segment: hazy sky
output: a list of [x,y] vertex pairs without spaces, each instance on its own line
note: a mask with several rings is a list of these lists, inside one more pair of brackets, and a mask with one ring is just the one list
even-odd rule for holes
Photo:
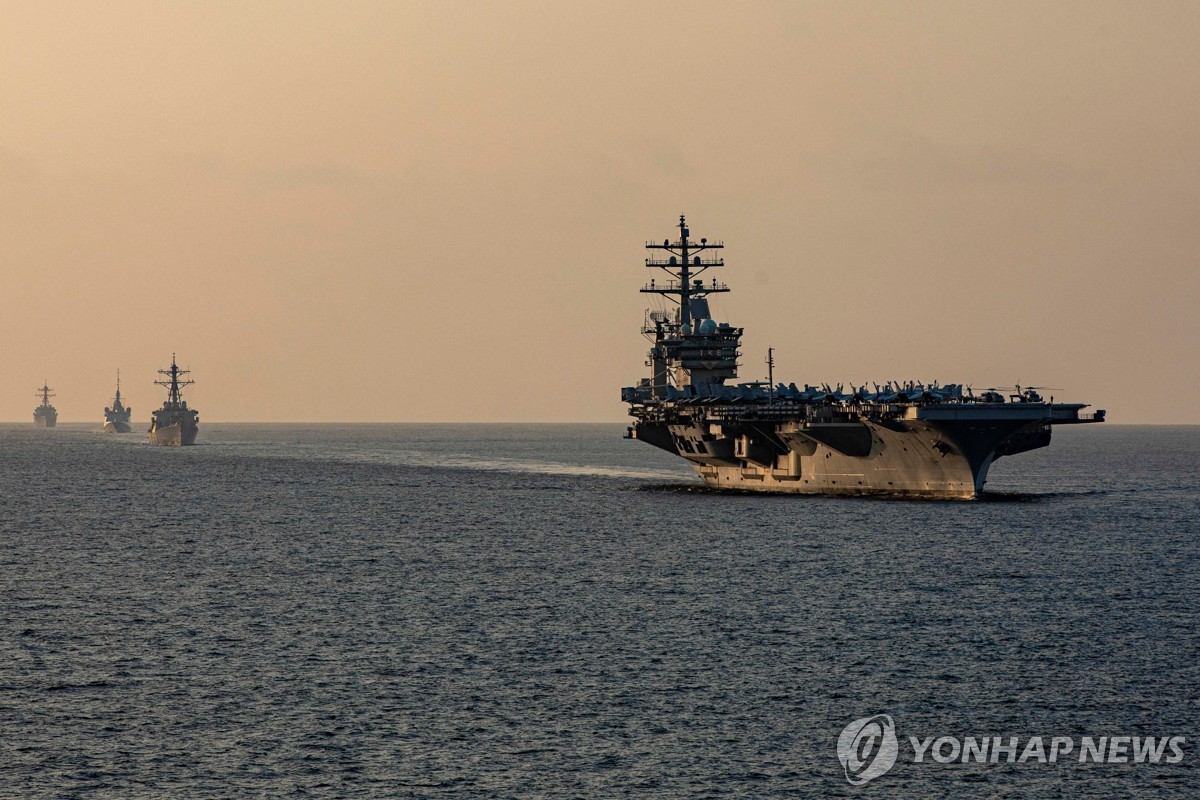
[[30,421],[36,387],[48,379],[63,420],[99,420],[119,367],[138,421],[163,400],[153,375],[175,350],[198,382],[187,395],[207,421],[620,421],[619,389],[643,376],[644,241],[666,238],[684,211],[695,235],[725,240],[729,293],[716,304],[716,317],[745,327],[743,377],[761,377],[766,347],[777,347],[777,377],[802,383],[899,379],[1055,386],[1054,397],[1108,408],[1112,422],[1200,422],[1200,2],[1050,3],[242,2],[28,2],[0,4],[0,419]]

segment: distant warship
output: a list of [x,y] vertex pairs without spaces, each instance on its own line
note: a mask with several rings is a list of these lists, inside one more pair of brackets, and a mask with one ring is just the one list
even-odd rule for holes
[[980,496],[993,460],[1050,445],[1052,425],[1103,422],[1106,412],[1082,413],[1086,405],[1045,402],[1034,387],[1016,387],[1007,397],[995,388],[978,395],[959,384],[896,382],[849,388],[775,383],[773,351],[767,351],[768,380],[725,385],[737,376],[741,329],[711,318],[707,295],[729,291],[725,284],[698,278],[704,271],[724,266],[724,259],[707,256],[724,245],[690,238],[685,218],[679,217],[680,238],[646,245],[665,254],[646,259],[646,267],[667,272],[667,281],[651,281],[640,291],[670,298],[676,309],[648,312],[642,333],[653,343],[647,363],[652,375],[621,391],[635,422],[626,437],[641,440],[687,459],[708,486],[754,491],[849,495],[881,494],[970,499]]
[[112,407],[104,409],[105,422],[104,427],[104,432],[128,433],[132,430],[130,422],[132,412],[132,408],[123,406],[120,391],[120,378],[118,369],[116,392]]
[[44,385],[35,396],[41,397],[42,401],[41,405],[35,408],[33,414],[35,426],[41,428],[55,428],[57,421],[57,410],[49,403],[49,398],[55,395],[44,381]]
[[174,353],[170,370],[158,370],[159,374],[165,376],[165,380],[159,380],[154,383],[168,388],[168,397],[161,408],[152,412],[149,433],[150,444],[171,445],[193,445],[198,431],[198,411],[189,408],[186,402],[182,400],[181,387],[195,383],[191,380],[181,380],[180,376],[187,375],[190,371],[178,369]]

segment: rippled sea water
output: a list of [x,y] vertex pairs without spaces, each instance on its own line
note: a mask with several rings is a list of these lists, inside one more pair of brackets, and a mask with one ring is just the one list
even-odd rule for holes
[[[0,796],[18,798],[377,797],[381,798],[1198,797],[1200,789],[1200,428],[1103,426],[1056,429],[1052,447],[996,463],[989,502],[913,501],[756,496],[703,491],[681,461],[621,436],[623,426],[427,425],[203,425],[198,447],[148,447],[142,435],[104,435],[85,425],[0,427]],[[1179,764],[912,764],[909,736],[1187,736]],[[879,712],[894,717],[901,757],[892,771],[859,789],[848,784],[834,746],[844,725]]]

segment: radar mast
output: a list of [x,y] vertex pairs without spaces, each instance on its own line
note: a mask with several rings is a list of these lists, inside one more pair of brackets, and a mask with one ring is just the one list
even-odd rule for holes
[[158,373],[166,377],[166,380],[155,380],[155,384],[163,386],[168,389],[169,395],[164,407],[175,407],[182,404],[181,388],[193,384],[194,380],[179,378],[190,373],[190,370],[182,370],[177,367],[175,353],[172,353],[172,365],[169,370],[159,369]]
[[35,394],[35,397],[40,397],[42,400],[42,407],[50,407],[49,398],[57,395],[48,387],[48,381],[44,381],[44,386],[39,389]]
[[715,279],[707,286],[696,277],[709,268],[724,267],[724,258],[705,258],[698,254],[703,251],[724,249],[723,243],[710,243],[703,237],[698,243],[691,239],[685,216],[681,214],[678,225],[680,235],[677,241],[664,240],[662,244],[646,242],[645,249],[665,251],[668,255],[661,257],[652,256],[644,260],[647,268],[662,270],[671,278],[661,286],[653,279],[640,291],[668,297],[679,305],[679,324],[690,326],[692,318],[691,300],[703,298],[712,293],[729,292],[728,287]]

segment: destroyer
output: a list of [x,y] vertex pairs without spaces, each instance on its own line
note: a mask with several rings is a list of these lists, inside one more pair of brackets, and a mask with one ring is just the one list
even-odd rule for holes
[[35,426],[41,428],[55,428],[57,421],[57,410],[49,403],[49,398],[56,395],[52,391],[48,386],[48,382],[44,382],[44,386],[38,390],[36,396],[41,397],[42,402],[33,412]]
[[121,399],[119,370],[118,369],[116,392],[112,408],[105,407],[104,412],[105,421],[103,428],[105,432],[128,433],[132,430],[130,421],[133,408],[124,406]]
[[652,280],[640,291],[668,298],[678,306],[670,313],[649,311],[642,331],[652,343],[648,363],[652,374],[621,393],[635,421],[626,438],[639,439],[687,459],[708,486],[758,491],[848,495],[886,494],[975,499],[982,491],[993,460],[1049,445],[1052,425],[1102,422],[1106,412],[1084,413],[1085,405],[1045,402],[1036,389],[1016,387],[1008,397],[993,389],[978,395],[958,384],[895,383],[851,388],[774,383],[772,353],[768,353],[769,380],[726,384],[736,378],[742,329],[711,319],[707,295],[730,291],[724,283],[699,278],[704,271],[724,266],[724,259],[713,256],[724,244],[691,239],[685,219],[680,216],[678,239],[645,245],[662,253],[646,259],[646,267],[667,273],[667,280]]
[[157,370],[165,379],[154,382],[168,389],[168,397],[161,408],[152,412],[149,440],[150,444],[171,445],[193,445],[198,432],[198,412],[188,407],[181,394],[182,387],[193,384],[191,379],[181,379],[181,376],[189,374],[189,370],[179,370],[173,353],[170,370]]

